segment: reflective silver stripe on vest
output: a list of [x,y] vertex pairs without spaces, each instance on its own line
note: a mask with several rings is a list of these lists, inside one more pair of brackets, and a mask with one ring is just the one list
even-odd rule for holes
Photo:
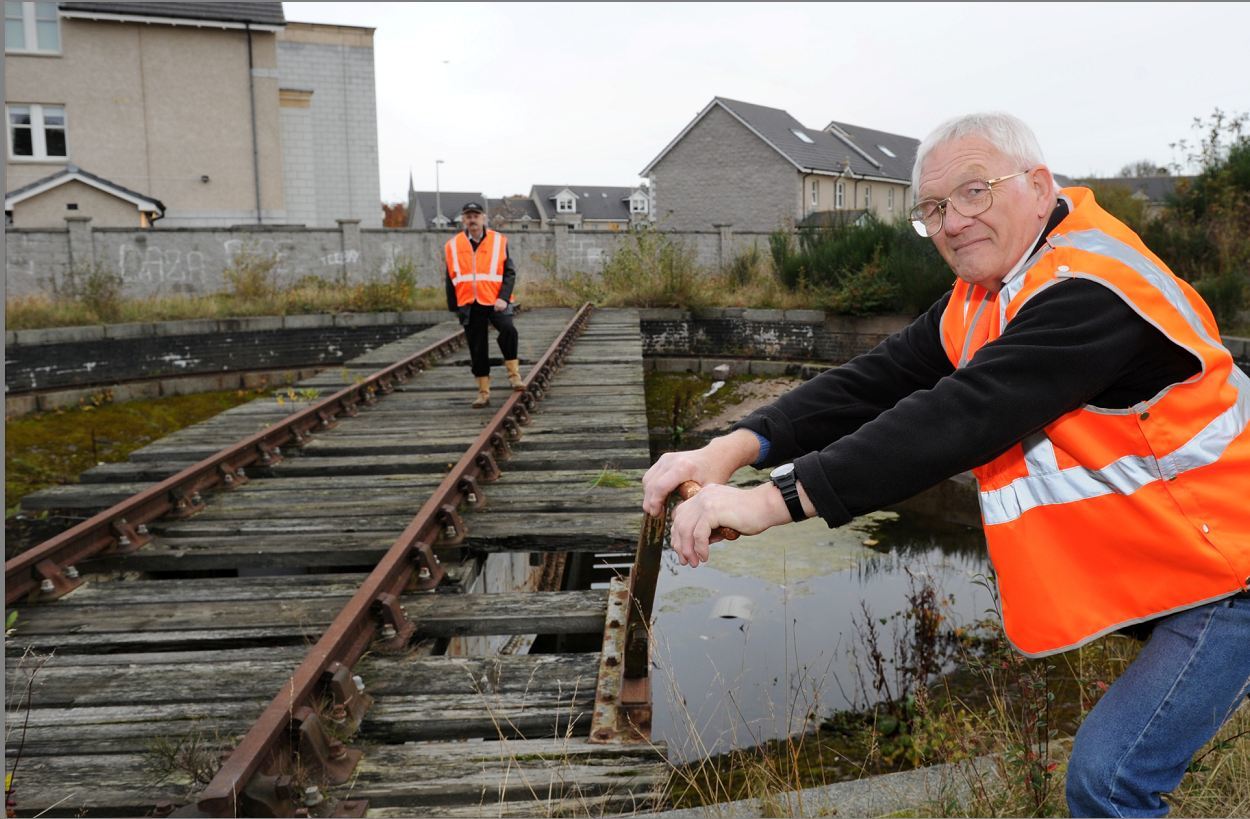
[[[492,246],[490,263],[487,274],[493,277],[497,275],[498,266],[502,240],[502,235],[495,231]],[[502,280],[501,275],[496,279],[493,278],[489,280]]]
[[461,273],[457,243],[459,236],[450,239],[447,245],[452,262],[452,271],[455,275],[456,280],[460,280]]
[[1231,443],[1250,426],[1250,378],[1234,367],[1228,380],[1238,391],[1237,401],[1185,444],[1156,462],[1153,457],[1133,455],[1123,457],[1099,470],[1090,470],[1078,466],[1051,473],[1018,478],[1002,488],[979,493],[984,522],[988,525],[1012,522],[1031,509],[1041,506],[1075,502],[1114,493],[1129,495],[1162,478],[1172,478],[1187,471],[1216,463]]
[[1059,471],[1057,459],[1053,444],[1043,431],[1039,431],[1028,436],[1021,441],[1024,452],[1024,458],[1030,476],[1040,476],[1054,473]]
[[[1238,391],[1235,402],[1183,445],[1156,461],[1153,457],[1128,455],[1098,470],[1075,467],[1047,472],[1055,458],[1053,447],[1042,432],[1022,440],[1029,475],[1015,480],[1004,487],[979,493],[985,525],[1005,523],[1015,520],[1028,510],[1041,506],[1075,502],[1114,493],[1129,495],[1162,478],[1171,479],[1184,472],[1216,463],[1231,443],[1250,426],[1250,379],[1233,363],[1227,382]],[[1173,278],[1137,250],[1099,231],[1092,230],[1051,237],[1053,246],[1069,246],[1110,257],[1130,267],[1161,293],[1203,340],[1213,347],[1223,349],[1222,345],[1210,337],[1196,312]]]

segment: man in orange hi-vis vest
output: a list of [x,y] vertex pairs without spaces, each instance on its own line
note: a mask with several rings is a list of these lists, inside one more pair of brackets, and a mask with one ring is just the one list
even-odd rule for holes
[[[1223,345],[1212,313],[1197,293],[1081,187],[1058,189],[1029,127],[1009,114],[976,114],[945,122],[919,146],[913,170],[913,228],[930,239],[957,276],[954,287],[923,315],[865,355],[823,373],[737,423],[733,431],[692,452],[664,454],[644,477],[644,510],[659,515],[671,491],[688,479],[704,488],[674,511],[671,542],[683,565],[709,561],[712,532],[725,525],[748,535],[817,514],[834,527],[970,469],[976,476],[986,540],[997,581],[1006,636],[1019,651],[1034,658],[1065,651],[1117,631],[1147,640],[1137,658],[1107,691],[1079,728],[1067,769],[1067,799],[1072,816],[1165,816],[1169,808],[1161,797],[1179,784],[1191,759],[1250,694],[1250,380]],[[773,466],[772,480],[750,490],[724,485],[744,465]]]
[[511,387],[519,391],[526,388],[519,372],[518,334],[513,321],[513,292],[517,273],[508,252],[507,239],[503,234],[486,227],[486,219],[482,206],[476,202],[469,202],[462,207],[462,221],[464,228],[445,244],[444,252],[447,276],[445,282],[448,309],[456,314],[466,333],[471,362],[471,370],[477,381],[478,391],[471,407],[480,408],[488,405],[490,396],[490,365],[488,339],[488,323],[498,330],[498,341]]

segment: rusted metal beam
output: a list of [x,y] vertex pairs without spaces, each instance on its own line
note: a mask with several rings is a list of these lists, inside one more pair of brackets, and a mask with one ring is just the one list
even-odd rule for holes
[[[295,809],[293,787],[268,788],[266,783],[290,777],[300,747],[296,714],[308,719],[321,697],[329,668],[351,668],[387,626],[398,635],[400,618],[394,605],[404,590],[410,586],[430,554],[430,545],[457,543],[465,536],[465,526],[456,511],[472,492],[481,503],[481,484],[498,475],[498,450],[511,428],[515,435],[533,407],[539,384],[548,384],[590,316],[591,305],[584,305],[530,371],[524,392],[511,393],[326,630],[291,677],[225,761],[214,778],[200,794],[194,807],[188,806],[181,815],[228,817],[257,815],[258,805],[264,804],[264,815],[287,815]],[[261,804],[250,796],[259,789],[268,795]],[[395,636],[382,638],[389,643]]]
[[354,416],[360,403],[374,400],[375,393],[392,391],[394,384],[428,367],[431,360],[463,344],[464,332],[460,330],[255,434],[233,444],[170,477],[5,562],[5,606],[25,600],[31,602],[58,598],[76,586],[57,577],[82,561],[100,554],[132,552],[148,540],[145,524],[167,515],[185,517],[203,508],[202,492],[218,487],[233,489],[247,480],[246,469],[255,466],[269,467],[281,460],[281,448],[288,445],[303,446],[311,434],[332,427],[340,415]]

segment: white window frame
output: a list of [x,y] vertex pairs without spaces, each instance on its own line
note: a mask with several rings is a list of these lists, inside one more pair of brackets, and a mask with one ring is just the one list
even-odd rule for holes
[[557,213],[576,213],[576,199],[569,197],[557,197],[556,204]]
[[889,187],[887,190],[887,211],[894,211],[894,204],[895,192],[893,187]]
[[870,183],[866,183],[864,194],[864,210],[870,210],[872,205],[872,187]]
[[645,196],[636,196],[630,199],[630,206],[631,213],[638,214],[646,214],[648,211],[648,204]]
[[[69,155],[68,134],[68,118],[65,104],[34,103],[11,103],[5,105],[7,155],[10,162],[68,162]],[[46,149],[46,130],[44,116],[44,107],[61,109],[64,124],[61,129],[65,131],[66,141],[66,152],[64,156],[48,156]],[[29,108],[31,118],[32,156],[21,156],[14,154],[13,131],[15,127],[12,122],[10,113],[13,108]]]
[[819,207],[819,179],[811,179],[811,193],[810,200],[812,207]]
[[[12,54],[48,56],[62,56],[62,35],[59,24],[60,15],[56,3],[43,0],[34,1],[30,0],[21,0],[23,36],[24,43],[22,48],[8,48],[7,43],[7,31],[5,54]],[[39,5],[50,6],[54,16],[51,22],[55,22],[57,44],[55,49],[41,49],[38,45],[38,26],[39,18],[37,13]],[[5,22],[7,27],[8,19],[6,12]]]
[[843,181],[838,181],[835,186],[835,208],[839,210],[844,209],[845,205],[845,185]]

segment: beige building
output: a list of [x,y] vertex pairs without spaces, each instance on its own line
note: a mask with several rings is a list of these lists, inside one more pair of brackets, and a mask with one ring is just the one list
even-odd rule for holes
[[680,230],[706,230],[722,224],[738,229],[767,231],[786,226],[822,224],[858,217],[870,211],[886,221],[905,217],[911,205],[910,176],[918,139],[834,121],[821,130],[806,127],[784,110],[718,97],[713,99],[640,173],[648,178],[655,219],[659,227]]
[[[368,138],[356,147],[357,161],[349,166],[347,145],[319,150],[316,117],[343,120],[342,111],[317,112],[325,94],[314,76],[296,76],[288,83],[280,70],[287,26],[280,3],[40,2],[5,3],[6,221],[14,227],[64,227],[66,217],[90,217],[93,226],[223,226],[263,223],[335,224],[335,218],[358,219],[367,227],[381,222],[373,93],[371,29],[293,24],[293,48],[339,50],[338,41],[365,42],[369,65],[366,77],[349,76],[331,105],[341,108],[347,96],[368,97],[361,119]],[[318,192],[314,181],[324,171],[333,190]],[[330,140],[349,140],[341,125]],[[361,191],[337,194],[354,182]]]

